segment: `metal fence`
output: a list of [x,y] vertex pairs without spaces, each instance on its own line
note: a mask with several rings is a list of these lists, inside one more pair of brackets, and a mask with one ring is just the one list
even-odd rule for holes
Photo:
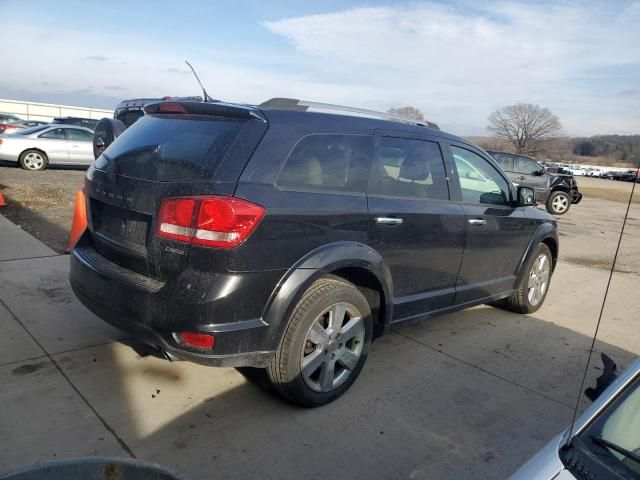
[[33,120],[50,121],[56,117],[64,117],[69,116],[98,119],[113,116],[113,110],[70,106],[31,102],[16,100],[0,99],[0,113],[5,113],[15,115],[26,120]]

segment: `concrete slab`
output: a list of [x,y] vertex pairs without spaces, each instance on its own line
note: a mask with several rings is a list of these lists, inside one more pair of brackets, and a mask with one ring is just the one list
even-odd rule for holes
[[0,327],[2,331],[2,335],[0,335],[0,366],[3,365],[41,356],[46,354],[29,335],[4,306],[0,305]]
[[56,255],[56,252],[8,220],[0,214],[0,261],[45,256]]
[[0,262],[0,297],[4,302],[49,353],[55,353],[110,341],[116,338],[123,338],[123,334],[110,326],[87,310],[74,296],[68,282],[69,256],[59,256]]
[[[483,306],[421,322],[397,326],[398,333],[468,363],[493,373],[510,381],[568,405],[575,404],[608,278],[608,271],[560,263],[554,276],[547,299],[543,307],[533,315],[521,315],[487,306]],[[624,367],[640,354],[640,331],[636,325],[636,316],[632,315],[628,301],[620,301],[621,298],[628,298],[640,289],[640,278],[626,275],[623,281],[613,282],[607,309],[602,321],[597,352],[604,351]],[[592,369],[591,376],[597,376],[598,372]],[[593,366],[599,366],[599,359]]]
[[292,406],[258,388],[233,369],[215,369],[183,363],[172,364],[152,357],[140,358],[131,350],[119,344],[112,344],[61,354],[55,357],[65,372],[138,457],[169,465],[195,478],[298,478],[345,478],[360,479],[383,478],[445,478],[468,479],[505,477],[569,421],[571,409],[454,360],[398,335],[390,334],[376,342],[362,376],[347,395],[330,405],[319,409],[303,409]]
[[40,460],[91,455],[126,455],[115,439],[72,388],[47,357],[0,367],[0,439],[0,469],[11,468],[23,465],[28,465]]

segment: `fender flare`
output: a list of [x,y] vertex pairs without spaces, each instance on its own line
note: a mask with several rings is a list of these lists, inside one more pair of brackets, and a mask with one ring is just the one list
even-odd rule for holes
[[524,269],[532,257],[536,248],[539,244],[550,240],[554,242],[556,249],[555,254],[552,259],[553,263],[553,272],[557,263],[558,257],[559,243],[556,228],[550,223],[542,223],[536,230],[531,238],[519,263],[517,272],[517,278],[516,285],[520,285],[523,278],[527,273]]
[[295,307],[305,292],[311,285],[315,281],[322,276],[343,268],[361,268],[373,274],[382,287],[385,302],[385,325],[390,321],[392,313],[392,294],[393,290],[390,270],[379,253],[367,245],[357,242],[342,241],[324,245],[308,253],[287,271],[273,291],[264,309],[262,318],[268,324],[272,336],[269,343],[277,346],[281,339],[288,320]]

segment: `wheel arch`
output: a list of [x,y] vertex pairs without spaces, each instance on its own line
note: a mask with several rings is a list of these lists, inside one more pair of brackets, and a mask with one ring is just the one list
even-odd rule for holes
[[390,272],[381,255],[369,246],[356,242],[337,242],[317,248],[301,259],[287,271],[272,293],[264,309],[262,318],[268,324],[272,334],[271,342],[275,345],[279,344],[288,320],[306,290],[318,279],[324,276],[335,276],[354,284],[365,297],[371,306],[375,328],[374,335],[380,335],[392,316],[392,282]]
[[27,147],[29,148],[24,148],[21,152],[18,157],[20,159],[26,152],[31,151],[36,151],[44,155],[45,161],[48,162],[48,156],[46,152],[42,149],[37,147]]
[[516,285],[519,285],[522,280],[523,276],[527,274],[526,268],[538,245],[542,243],[548,246],[552,255],[552,271],[554,271],[557,263],[559,248],[558,236],[555,227],[549,223],[545,223],[540,225],[535,232],[525,250],[518,267],[518,272]]

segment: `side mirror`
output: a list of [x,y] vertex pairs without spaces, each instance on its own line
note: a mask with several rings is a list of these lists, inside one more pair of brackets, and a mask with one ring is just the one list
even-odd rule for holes
[[603,365],[603,373],[596,380],[596,387],[587,388],[584,393],[592,402],[595,401],[602,392],[617,379],[618,375],[617,366],[613,360],[605,354],[601,352],[601,358]]
[[531,206],[535,205],[535,193],[533,189],[528,187],[519,186],[517,187],[518,203],[519,206]]

